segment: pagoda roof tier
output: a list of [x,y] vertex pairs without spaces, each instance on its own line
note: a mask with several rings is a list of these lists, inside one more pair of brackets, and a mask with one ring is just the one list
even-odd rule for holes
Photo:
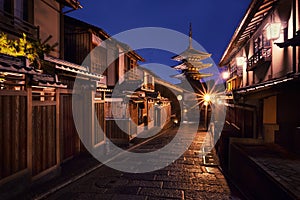
[[196,63],[198,62],[190,62],[192,68],[193,67],[199,69],[203,69],[211,67],[213,64],[211,63],[201,63],[203,62],[199,63],[200,62]]
[[179,73],[181,74],[178,74],[170,76],[172,78],[176,78],[182,80],[186,79],[186,77],[184,73]]
[[207,73],[192,73],[194,74],[190,74],[188,75],[194,79],[198,79],[198,80],[209,77],[213,76],[213,74]]
[[212,64],[210,63],[194,62],[183,62],[178,65],[171,67],[177,70],[185,70],[191,67],[193,67],[199,70],[207,68],[212,66]]
[[184,60],[193,61],[200,61],[205,59],[211,57],[211,54],[204,52],[199,51],[195,49],[190,46],[186,49],[186,50],[178,55],[172,57],[173,60],[180,61]]
[[207,73],[203,73],[197,72],[199,73],[190,73],[184,74],[186,73],[177,74],[170,77],[172,78],[176,78],[181,80],[185,80],[187,75],[195,79],[195,78],[200,79],[209,77],[213,75],[214,74]]

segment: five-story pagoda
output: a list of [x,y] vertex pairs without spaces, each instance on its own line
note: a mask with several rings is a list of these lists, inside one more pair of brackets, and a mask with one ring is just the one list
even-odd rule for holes
[[177,65],[172,67],[175,69],[182,72],[179,74],[172,77],[180,79],[186,79],[191,82],[198,81],[203,78],[209,77],[213,75],[212,74],[202,73],[198,72],[201,70],[212,66],[212,64],[210,63],[203,63],[202,61],[212,56],[211,55],[211,54],[204,52],[199,51],[193,48],[192,45],[192,28],[190,23],[189,38],[189,44],[187,49],[178,55],[172,57],[173,60],[181,62]]

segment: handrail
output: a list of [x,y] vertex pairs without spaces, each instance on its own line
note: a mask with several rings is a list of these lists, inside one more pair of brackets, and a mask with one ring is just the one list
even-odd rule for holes
[[248,67],[246,68],[250,69],[254,67],[259,61],[265,61],[270,60],[265,58],[271,58],[272,54],[271,49],[271,47],[262,47],[264,48],[258,49],[260,50],[256,52],[253,56],[248,59]]

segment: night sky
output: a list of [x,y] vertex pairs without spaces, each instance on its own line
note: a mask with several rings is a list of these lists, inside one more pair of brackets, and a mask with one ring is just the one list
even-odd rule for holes
[[[111,36],[130,29],[145,27],[159,27],[171,29],[188,35],[189,31],[189,23],[192,22],[193,39],[203,46],[207,52],[212,54],[213,61],[218,64],[235,30],[244,16],[246,10],[250,4],[250,0],[185,0],[111,0],[107,1],[85,0],[80,0],[83,9],[74,11],[68,14],[68,15],[94,25],[103,29]],[[144,64],[151,63],[158,63],[169,66],[177,64],[169,58],[174,55],[169,52],[160,51],[153,49],[144,49],[137,52],[147,60]],[[168,69],[164,69],[160,68],[160,74],[167,73]],[[153,67],[153,71],[157,71]]]

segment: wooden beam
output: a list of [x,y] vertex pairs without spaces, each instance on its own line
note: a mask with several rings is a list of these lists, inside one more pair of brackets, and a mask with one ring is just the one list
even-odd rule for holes
[[56,164],[59,165],[60,165],[61,161],[61,142],[60,135],[61,137],[60,128],[60,89],[56,89]]
[[274,2],[273,0],[269,0],[271,1],[264,2],[259,9],[259,11],[260,11],[268,7],[272,7],[274,5],[271,5],[275,3]]
[[30,177],[32,177],[32,152],[33,154],[32,140],[33,136],[32,135],[32,88],[27,88],[27,167],[29,170]]
[[268,7],[264,9],[257,12],[254,16],[255,17],[259,15],[266,15],[264,14],[268,13],[269,9],[270,11],[272,7],[271,5],[270,7]]

